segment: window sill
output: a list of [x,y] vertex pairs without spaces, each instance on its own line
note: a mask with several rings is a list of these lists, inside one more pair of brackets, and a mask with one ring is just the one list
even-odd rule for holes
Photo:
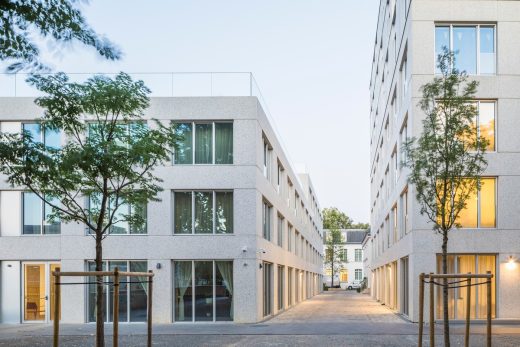
[[59,237],[61,236],[61,232],[60,234],[23,234],[23,233],[18,236],[27,237]]
[[174,164],[168,165],[172,167],[179,166],[183,167],[192,166],[231,166],[235,165],[234,163],[226,164],[219,164],[202,163],[198,164]]

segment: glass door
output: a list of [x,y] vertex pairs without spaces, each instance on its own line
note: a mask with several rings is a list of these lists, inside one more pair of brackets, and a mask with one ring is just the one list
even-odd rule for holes
[[47,323],[54,318],[52,313],[52,309],[54,302],[54,286],[51,273],[61,266],[57,263],[50,263],[46,262],[36,263],[23,263],[23,322],[36,322]]

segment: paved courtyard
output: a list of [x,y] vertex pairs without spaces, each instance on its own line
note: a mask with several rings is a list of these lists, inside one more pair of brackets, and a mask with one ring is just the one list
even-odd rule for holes
[[[154,346],[371,346],[417,346],[417,324],[407,322],[386,308],[365,295],[354,292],[337,291],[324,293],[304,302],[269,320],[256,324],[180,324],[154,325]],[[31,346],[38,347],[52,345],[52,325],[0,325],[0,346]],[[93,324],[71,325],[64,324],[61,329],[60,346],[92,346],[95,329]],[[146,339],[146,328],[144,324],[120,324],[120,346],[144,346]],[[494,327],[495,335],[493,336],[494,346],[520,346],[520,327],[512,325]],[[471,346],[484,346],[485,337],[483,326],[474,326]],[[455,346],[463,345],[463,326],[454,326],[453,342]],[[437,340],[441,346],[442,330],[437,329]],[[111,325],[106,325],[106,334],[111,335]],[[107,346],[111,344],[111,336],[107,336]],[[426,347],[429,338],[425,336]]]

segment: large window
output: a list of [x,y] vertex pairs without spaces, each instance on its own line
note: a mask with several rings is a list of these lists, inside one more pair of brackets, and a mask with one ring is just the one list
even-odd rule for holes
[[362,249],[355,249],[355,261],[357,262],[361,262],[362,260]]
[[299,255],[300,253],[300,234],[296,229],[295,231],[295,246],[294,253],[295,255]]
[[[119,298],[119,322],[143,322],[147,320],[147,303],[148,287],[147,278],[143,277],[125,277],[120,277]],[[105,261],[103,264],[103,271],[114,271],[116,267],[123,272],[147,272],[147,261]],[[95,277],[88,277],[88,322],[96,322],[96,281]],[[109,322],[113,321],[113,305],[114,287],[106,283],[104,291],[103,300],[105,307],[104,321]],[[88,262],[88,271],[95,271],[95,262]]]
[[[455,52],[455,67],[460,71],[465,71],[469,74],[495,74],[496,49],[495,40],[495,25],[438,25],[435,29],[435,46],[436,56],[442,53],[444,47]],[[436,67],[436,72],[440,73],[439,67]]]
[[207,261],[174,261],[174,301],[175,321],[233,321],[233,261]]
[[292,224],[288,223],[287,232],[287,249],[289,252],[293,252],[294,248],[294,236]]
[[[31,192],[23,192],[23,234],[29,235],[42,234],[60,234],[61,230],[61,221],[55,218],[51,220],[50,216],[54,209],[49,204],[45,203],[35,194]],[[52,201],[57,205],[60,203],[56,200]]]
[[362,269],[355,269],[355,280],[357,281],[361,281],[363,279],[362,276]]
[[348,250],[346,249],[342,249],[340,255],[340,260],[344,262],[347,262],[348,260]]
[[457,221],[463,228],[492,228],[496,227],[496,178],[481,178],[481,189],[470,196],[466,201],[466,208],[459,213]]
[[[469,254],[463,255],[448,255],[447,261],[448,269],[448,273],[462,274],[473,273],[485,274],[488,270],[494,275],[491,284],[492,317],[495,318],[496,280],[496,260],[495,255]],[[448,305],[449,319],[465,319],[466,315],[467,299],[467,287],[461,287],[449,291]],[[486,315],[487,302],[486,297],[486,284],[472,286],[471,292],[470,313],[470,318],[485,319]],[[442,319],[442,291],[439,285],[437,292],[437,318]],[[437,254],[437,272],[442,273],[442,256]],[[471,283],[484,283],[486,279],[473,279]]]
[[277,189],[278,193],[282,195],[283,193],[283,175],[284,169],[280,162],[278,162],[277,171]]
[[270,316],[273,312],[273,264],[265,262],[263,262],[263,316]]
[[175,123],[176,129],[176,134],[181,138],[175,151],[174,160],[174,164],[233,164],[233,122],[185,122],[183,123]]
[[[114,216],[113,223],[109,231],[110,234],[147,234],[147,228],[146,221],[143,225],[132,224],[128,221],[130,216],[140,215],[145,222],[147,218],[147,206],[138,205],[126,203],[122,200],[116,203],[113,199],[109,199],[108,214],[111,215],[116,207],[117,205],[117,209]],[[100,212],[101,202],[97,195],[91,195],[89,198],[89,207],[91,215],[91,219],[95,221]]]
[[487,151],[495,151],[495,126],[496,104],[494,101],[478,101],[476,104],[478,111],[476,122],[477,131],[478,135],[484,138],[488,141]]
[[402,224],[404,234],[407,234],[409,230],[408,231],[409,226],[408,219],[408,190],[409,189],[405,188],[401,195],[401,204]]
[[395,204],[392,209],[392,244],[396,243],[398,239],[398,233],[399,235],[398,226],[398,211],[397,204]]
[[282,265],[278,265],[277,270],[278,270],[277,274],[278,288],[277,292],[278,306],[278,310],[283,310],[284,308],[284,298],[285,280],[285,276],[284,266]]
[[408,139],[407,119],[406,117],[404,121],[400,131],[399,138],[399,149],[401,157],[400,160],[401,161],[400,166],[401,164],[400,169],[404,166],[401,165],[407,161],[406,150],[405,152],[404,147]]
[[226,234],[233,233],[233,192],[227,191],[176,191],[174,194],[174,233],[179,234]]
[[272,207],[268,202],[264,201],[262,205],[262,227],[264,240],[265,239],[269,241],[272,239],[272,227],[271,223],[272,215]]
[[271,179],[271,175],[272,155],[272,147],[265,137],[264,136],[263,143],[263,172],[266,179],[270,181]]
[[23,130],[29,133],[32,138],[33,142],[39,142],[43,144],[48,147],[51,147],[57,149],[61,148],[61,137],[60,132],[55,130],[45,129],[38,123],[23,123]]
[[277,245],[281,247],[283,247],[284,231],[284,217],[279,214],[278,213],[277,224]]
[[292,306],[294,303],[294,272],[293,268],[289,267],[288,268],[288,306]]
[[401,307],[401,313],[402,313],[408,316],[409,312],[409,257],[405,257],[401,259],[401,283],[402,287],[401,294],[401,298],[402,302]]

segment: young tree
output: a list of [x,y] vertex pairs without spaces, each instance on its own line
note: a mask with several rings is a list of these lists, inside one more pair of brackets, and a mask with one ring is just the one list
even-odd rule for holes
[[336,229],[329,229],[326,234],[326,238],[325,242],[326,246],[325,255],[325,263],[326,267],[330,269],[331,273],[331,287],[335,286],[334,285],[334,278],[341,270],[343,268],[341,256],[344,242],[342,235],[339,229],[335,228]]
[[[95,76],[82,83],[70,83],[64,73],[44,77],[37,75],[30,77],[29,82],[47,95],[36,99],[36,104],[44,109],[44,115],[39,121],[42,129],[61,133],[65,140],[58,148],[42,143],[26,131],[21,134],[0,133],[0,172],[6,175],[8,181],[12,186],[31,191],[53,209],[48,217],[50,221],[74,222],[85,225],[95,241],[95,270],[101,272],[103,263],[102,242],[111,232],[118,232],[117,224],[126,221],[132,228],[141,229],[146,221],[146,206],[149,201],[158,201],[157,194],[160,190],[160,178],[154,174],[154,168],[169,160],[177,140],[174,127],[162,125],[159,121],[149,125],[142,117],[144,111],[149,105],[149,90],[142,81],[134,81],[126,74],[120,73],[113,79],[102,76]],[[96,278],[96,347],[104,346],[104,332],[103,277]]]
[[341,229],[368,229],[369,225],[366,223],[356,223],[348,216],[337,208],[335,207],[328,208],[324,208],[322,212],[323,212],[323,225],[324,229],[332,229],[336,228]]
[[[474,98],[478,84],[476,81],[467,81],[467,73],[457,71],[454,67],[454,54],[446,49],[438,58],[438,66],[442,74],[422,87],[423,96],[419,104],[425,116],[422,134],[418,139],[411,139],[405,143],[406,160],[403,164],[411,169],[408,180],[415,187],[416,198],[420,205],[420,213],[426,216],[433,225],[433,229],[442,236],[442,273],[447,274],[447,250],[449,233],[454,227],[459,228],[458,216],[466,207],[467,202],[480,188],[480,177],[487,165],[484,153],[489,142],[480,135],[476,124],[477,110],[474,103]],[[443,281],[443,296],[444,340],[445,346],[450,346],[449,335],[448,294],[447,279]]]
[[16,72],[25,68],[30,69],[46,69],[45,65],[39,61],[39,48],[31,34],[37,33],[44,37],[52,37],[55,41],[64,43],[74,41],[78,41],[88,46],[94,47],[100,55],[110,60],[119,59],[121,53],[110,41],[98,35],[89,27],[77,6],[80,1],[70,0],[48,0],[44,1],[24,0],[1,0],[0,5],[0,60],[11,63],[7,68],[7,72]]

